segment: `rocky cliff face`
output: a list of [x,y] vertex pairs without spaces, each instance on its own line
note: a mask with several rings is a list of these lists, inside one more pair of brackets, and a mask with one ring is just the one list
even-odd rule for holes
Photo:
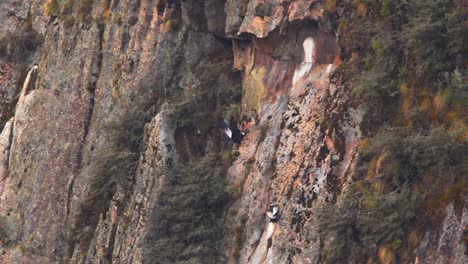
[[[358,165],[364,110],[353,98],[342,60],[351,58],[340,40],[335,17],[326,13],[333,1],[300,0],[294,1],[233,0],[175,1],[126,0],[74,1],[35,0],[21,1],[7,0],[0,3],[2,48],[0,66],[0,121],[2,128],[0,139],[0,246],[2,263],[168,263],[188,261],[194,263],[325,263],[324,250],[336,237],[323,235],[319,212],[342,203],[350,187]],[[436,226],[429,227],[406,259],[413,263],[465,263],[466,230],[468,210],[466,200],[457,200],[442,209],[446,212]],[[248,132],[240,145],[232,145],[218,127],[218,121],[225,114],[230,108],[243,130]],[[399,257],[384,245],[374,245],[368,262],[397,263]],[[271,222],[265,215],[269,203],[278,203],[280,210],[279,222]],[[369,259],[350,259],[348,263],[364,263]]]

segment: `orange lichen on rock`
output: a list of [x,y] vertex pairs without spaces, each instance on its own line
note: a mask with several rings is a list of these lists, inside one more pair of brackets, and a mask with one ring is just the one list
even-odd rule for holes
[[284,8],[278,1],[273,2],[273,3],[261,1],[255,1],[255,4],[249,4],[249,8],[240,28],[238,34],[245,33],[250,33],[260,38],[264,38],[279,25],[283,18]]
[[260,102],[264,99],[265,95],[264,79],[267,72],[265,68],[261,67],[256,67],[251,70],[249,75],[244,79],[243,84],[242,111],[249,111],[253,110],[258,111],[260,106]]
[[393,251],[387,246],[380,246],[378,250],[378,255],[380,264],[390,264],[394,263],[395,259],[395,255]]
[[318,21],[322,18],[323,14],[323,7],[321,2],[316,0],[303,0],[301,1],[294,1],[290,4],[288,12],[289,14],[288,19],[290,22],[300,20],[305,20]]
[[103,21],[107,21],[107,20],[109,17],[111,13],[110,8],[110,3],[106,1],[102,5],[102,12],[101,17]]

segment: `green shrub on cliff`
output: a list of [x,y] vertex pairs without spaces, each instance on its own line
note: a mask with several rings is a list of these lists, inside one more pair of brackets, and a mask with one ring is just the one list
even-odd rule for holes
[[119,189],[124,192],[129,191],[129,187],[135,175],[141,150],[145,124],[149,122],[151,116],[148,112],[141,110],[146,108],[140,103],[133,102],[132,106],[122,107],[111,113],[104,126],[106,138],[102,141],[102,145],[98,147],[91,159],[89,167],[85,168],[82,173],[89,183],[89,192],[80,204],[78,212],[74,217],[72,229],[73,239],[79,239],[85,243],[89,243],[92,233],[83,235],[83,230],[87,227],[92,227],[92,231],[99,220],[99,215],[107,210],[109,203],[117,189]]
[[[377,1],[361,0],[343,4],[345,9],[357,11],[343,14],[339,25],[341,32],[340,39],[350,58],[346,63],[353,90],[361,106],[367,110],[362,129],[366,136],[359,151],[360,158],[353,185],[337,205],[321,209],[319,215],[320,231],[323,238],[324,259],[329,263],[362,262],[366,260],[377,262],[377,252],[383,248],[397,261],[410,262],[414,248],[420,241],[414,237],[421,237],[428,229],[440,224],[446,207],[450,202],[460,207],[468,190],[460,186],[466,185],[467,163],[462,158],[466,152],[466,84],[466,70],[463,57],[467,50],[467,37],[468,21],[462,11],[461,0],[441,0]],[[409,233],[415,234],[410,242]]]
[[195,73],[197,80],[197,85],[192,85],[187,89],[173,98],[169,99],[174,109],[174,119],[177,123],[176,125],[181,128],[196,127],[204,131],[217,126],[217,120],[221,117],[224,106],[232,103],[232,105],[240,100],[242,90],[240,86],[232,83],[230,79],[225,77],[231,72],[230,58],[226,55],[222,55],[200,67]]
[[[416,131],[410,128],[391,127],[389,128],[384,128],[370,140],[368,144],[361,151],[364,159],[369,158],[373,158],[383,154],[390,156],[400,162],[398,167],[403,170],[398,174],[405,178],[397,179],[392,180],[397,184],[408,181],[413,181],[418,180],[425,171],[434,167],[442,169],[453,168],[462,164],[462,158],[465,147],[463,143],[458,137],[462,136],[463,131],[449,131],[442,127],[433,128],[426,131],[422,130]],[[380,172],[385,174],[385,171]]]
[[216,263],[219,252],[219,242],[222,237],[222,226],[221,217],[223,209],[229,198],[228,188],[221,170],[221,166],[215,157],[207,156],[189,163],[177,166],[172,175],[168,176],[166,185],[164,187],[154,210],[154,217],[151,221],[151,227],[146,238],[144,253],[146,259],[151,259],[156,263]]
[[145,239],[144,254],[144,259],[152,260],[152,263],[217,263],[220,247],[219,243],[223,237],[222,218],[223,209],[230,197],[229,188],[224,176],[222,159],[225,152],[222,147],[217,146],[209,151],[192,151],[195,145],[200,145],[202,149],[206,149],[207,142],[219,142],[220,135],[218,127],[218,121],[225,106],[239,101],[241,89],[232,82],[231,59],[232,54],[224,52],[202,64],[193,73],[194,78],[184,84],[184,88],[169,99],[171,105],[177,133],[182,134],[185,142],[189,145],[188,150],[183,147],[178,148],[179,162],[172,171],[168,172],[158,200],[151,217],[150,228]]
[[441,127],[425,129],[386,127],[366,142],[360,152],[362,157],[353,186],[347,192],[341,204],[334,206],[326,205],[318,211],[318,217],[321,236],[326,238],[324,246],[324,258],[327,263],[341,263],[353,258],[360,259],[370,258],[377,262],[375,253],[379,246],[386,245],[400,256],[407,245],[408,235],[412,227],[417,229],[430,226],[444,215],[448,203],[462,200],[468,189],[460,187],[466,184],[467,163],[463,158],[467,148],[462,139],[464,131],[450,130]]
[[432,78],[431,74],[436,74],[441,71],[445,71],[450,70],[454,61],[450,60],[450,56],[453,52],[458,53],[461,47],[457,47],[453,46],[452,52],[449,50],[450,37],[454,37],[458,41],[464,39],[463,35],[458,36],[451,36],[448,34],[449,30],[459,31],[458,28],[464,24],[456,25],[449,23],[449,14],[455,15],[451,19],[460,20],[456,17],[457,11],[462,8],[457,3],[458,1],[437,0],[429,1],[413,0],[408,2],[408,22],[404,24],[403,31],[401,35],[402,45],[405,49],[410,64],[417,75],[421,79],[428,81]]
[[[441,86],[441,82],[445,79],[444,74],[451,74],[456,67],[462,63],[461,55],[467,52],[467,35],[462,33],[468,31],[468,21],[464,18],[459,1],[455,0],[450,1],[442,0],[431,1],[415,0],[408,1],[360,1],[367,9],[365,16],[350,16],[343,20],[349,29],[342,39],[342,44],[351,51],[359,51],[360,56],[352,63],[353,90],[366,105],[374,111],[378,109],[388,108],[388,104],[381,104],[381,102],[393,100],[402,93],[397,89],[402,80],[422,89],[432,90]],[[404,68],[406,74],[401,74]]]
[[352,259],[361,261],[368,258],[378,261],[372,252],[376,252],[378,245],[387,244],[392,245],[394,250],[398,250],[405,237],[405,233],[407,230],[407,225],[415,219],[415,207],[418,201],[408,188],[408,186],[403,186],[397,190],[384,194],[369,192],[367,187],[357,187],[355,184],[349,191],[344,199],[343,203],[337,206],[324,205],[318,210],[319,230],[321,235],[324,239],[323,250],[323,259],[325,263],[345,263]]
[[227,120],[234,120],[239,121],[240,119],[240,110],[238,105],[236,104],[231,104],[227,106],[226,106],[224,111],[223,113],[223,117]]
[[127,186],[134,176],[141,149],[141,143],[144,132],[144,126],[149,120],[148,114],[136,108],[130,109],[120,110],[113,113],[105,125],[107,132],[107,141],[104,146],[98,149],[92,162],[90,167],[87,172],[91,179],[90,192],[87,199],[84,204],[92,205],[92,207],[102,207],[102,203],[106,202],[106,196],[112,193],[112,189],[114,185]]

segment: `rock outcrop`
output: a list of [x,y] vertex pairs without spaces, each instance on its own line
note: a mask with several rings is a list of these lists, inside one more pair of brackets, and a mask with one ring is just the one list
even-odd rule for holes
[[[158,209],[160,197],[178,166],[208,155],[215,155],[225,162],[218,167],[224,172],[231,195],[228,202],[223,204],[223,216],[218,219],[223,231],[216,249],[217,258],[199,263],[321,263],[323,245],[329,238],[320,237],[317,209],[338,204],[350,185],[358,163],[364,110],[353,100],[343,65],[339,37],[324,9],[329,1],[307,0],[231,0],[227,1],[119,0],[80,1],[8,0],[0,3],[0,39],[24,27],[42,39],[29,46],[21,63],[5,56],[0,58],[0,249],[0,263],[161,263],[145,251]],[[109,126],[117,112],[129,113],[131,107],[151,116],[142,130],[134,172],[123,181],[111,179],[102,182],[103,190],[96,191],[95,176],[92,171],[103,155],[99,150],[119,143],[112,142]],[[412,254],[413,263],[466,263],[466,227],[468,219],[466,202],[461,214],[450,204],[441,225],[429,230]],[[239,146],[231,147],[215,124],[227,105],[236,105],[242,130],[248,132]],[[278,221],[271,221],[266,215],[269,203],[276,203],[280,208]],[[217,89],[215,94],[199,93],[200,86],[203,91]],[[201,233],[194,241],[206,239]],[[236,99],[222,99],[225,94]],[[39,68],[31,70],[35,62]],[[232,94],[242,94],[241,99]]]

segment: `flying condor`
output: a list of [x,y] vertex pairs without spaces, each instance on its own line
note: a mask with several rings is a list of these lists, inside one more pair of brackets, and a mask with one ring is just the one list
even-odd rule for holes
[[241,132],[241,131],[237,126],[237,125],[234,121],[230,122],[225,121],[227,120],[222,119],[220,123],[220,127],[222,128],[224,132],[234,143],[239,144],[240,144],[245,135],[245,133]]

